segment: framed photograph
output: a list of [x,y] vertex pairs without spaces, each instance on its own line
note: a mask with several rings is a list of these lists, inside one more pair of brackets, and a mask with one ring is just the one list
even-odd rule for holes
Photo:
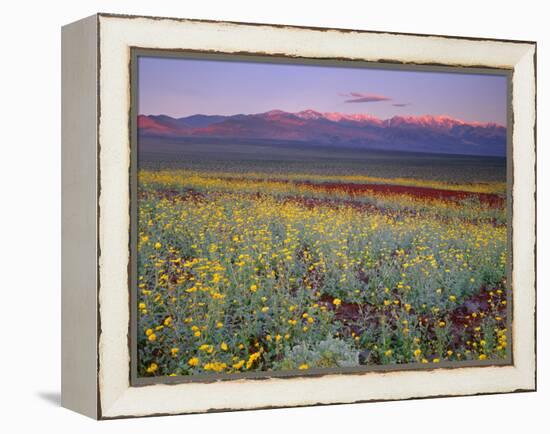
[[63,239],[62,404],[96,419],[528,391],[536,390],[535,289],[536,44],[530,42],[99,14],[63,27]]

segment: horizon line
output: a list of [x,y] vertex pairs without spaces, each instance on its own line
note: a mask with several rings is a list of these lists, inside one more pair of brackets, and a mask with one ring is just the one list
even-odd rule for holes
[[280,112],[295,115],[308,112],[313,112],[322,115],[326,118],[327,115],[340,115],[343,117],[364,116],[384,122],[396,118],[412,118],[416,119],[428,117],[452,120],[457,122],[471,125],[474,124],[487,126],[492,125],[500,127],[507,128],[507,125],[494,121],[470,121],[444,114],[432,114],[428,113],[420,115],[397,115],[387,118],[382,118],[367,112],[361,112],[349,113],[333,111],[334,112],[325,112],[312,109],[306,109],[294,112],[278,109],[273,109],[263,112],[223,114],[216,114],[196,113],[188,115],[180,116],[163,113],[153,114],[138,113],[137,116],[166,116],[175,119],[183,119],[195,116],[215,116],[232,117],[241,115],[244,116],[250,116],[266,114],[274,112]]

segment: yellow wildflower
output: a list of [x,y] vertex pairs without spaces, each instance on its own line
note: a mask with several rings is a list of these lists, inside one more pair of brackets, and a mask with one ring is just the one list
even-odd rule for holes
[[260,351],[253,353],[250,355],[246,364],[246,368],[248,369],[252,368],[251,367],[258,358],[260,357],[261,353]]
[[224,370],[227,366],[225,363],[221,362],[212,362],[204,365],[204,369],[208,371],[208,370],[212,370],[216,372],[220,372]]
[[212,353],[213,351],[213,346],[208,344],[204,344],[199,347],[199,350],[209,353]]
[[158,369],[158,365],[156,363],[152,362],[146,370],[149,373],[153,373],[157,371]]
[[236,369],[241,369],[245,363],[245,361],[241,359],[240,361],[232,365],[233,368]]

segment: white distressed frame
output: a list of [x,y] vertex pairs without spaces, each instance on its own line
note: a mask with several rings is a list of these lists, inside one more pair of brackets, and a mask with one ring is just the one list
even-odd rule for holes
[[[99,223],[99,283],[98,294],[100,327],[99,334],[98,410],[96,417],[107,418],[200,412],[225,409],[244,409],[413,398],[446,395],[464,395],[532,390],[536,388],[535,318],[535,44],[526,42],[463,39],[459,38],[300,28],[292,27],[98,15],[99,55]],[[514,171],[513,204],[513,366],[474,367],[417,371],[373,372],[286,379],[274,378],[260,380],[245,379],[207,383],[163,384],[130,387],[128,338],[129,312],[128,266],[129,256],[129,186],[128,177],[130,161],[129,125],[130,83],[130,47],[210,51],[229,53],[245,52],[317,58],[345,58],[369,61],[391,60],[421,64],[430,63],[466,66],[513,68],[513,167]]]

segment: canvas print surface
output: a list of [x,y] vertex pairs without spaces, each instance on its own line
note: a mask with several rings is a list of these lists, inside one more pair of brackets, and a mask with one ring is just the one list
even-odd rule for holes
[[500,71],[439,70],[392,68],[349,64],[306,64],[259,60],[139,55],[136,66],[135,123],[137,142],[136,229],[133,235],[136,266],[134,315],[137,377],[144,378],[305,374],[356,370],[455,367],[509,362],[511,292],[507,281],[509,257],[507,191],[508,76]]

